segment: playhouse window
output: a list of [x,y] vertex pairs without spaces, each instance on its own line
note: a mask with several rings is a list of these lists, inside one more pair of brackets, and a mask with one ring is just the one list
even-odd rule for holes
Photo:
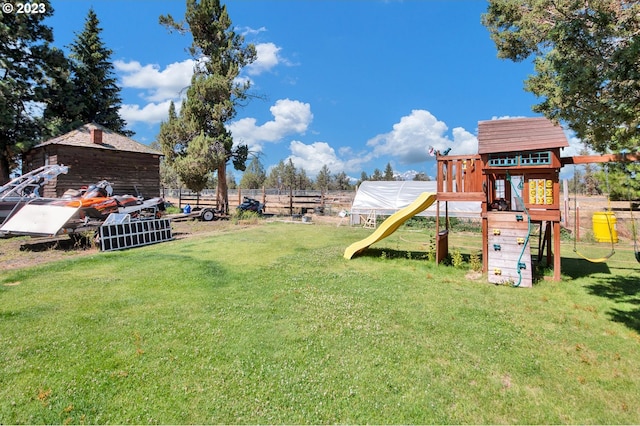
[[489,166],[499,167],[514,166],[518,165],[518,155],[490,155],[488,162]]
[[494,187],[495,193],[494,195],[496,199],[506,198],[505,184],[505,180],[501,179],[497,179],[494,183]]
[[520,164],[524,166],[529,165],[529,166],[542,165],[547,165],[551,164],[551,151],[544,151],[542,152],[535,152],[523,154],[521,155]]

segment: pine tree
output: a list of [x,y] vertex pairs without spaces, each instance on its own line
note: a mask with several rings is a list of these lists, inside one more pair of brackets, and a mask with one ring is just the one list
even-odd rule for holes
[[55,65],[57,56],[49,44],[53,42],[53,34],[50,28],[42,22],[54,12],[48,0],[38,2],[38,13],[25,14],[7,13],[0,13],[0,184],[7,182],[11,172],[17,165],[18,156],[30,148],[32,144],[40,140],[43,130],[42,120],[32,111],[33,105],[46,102],[46,84],[47,76]]
[[264,167],[257,156],[252,158],[252,159],[245,170],[240,182],[240,187],[247,189],[256,189],[260,188],[264,185],[266,178],[266,173]]
[[350,184],[350,180],[349,178],[344,171],[335,175],[334,180],[334,188],[337,190],[346,190],[351,189],[352,185]]
[[80,102],[81,106],[76,122],[85,123],[94,122],[126,136],[133,136],[133,132],[126,129],[126,122],[120,117],[119,112],[121,104],[120,89],[117,85],[117,81],[114,75],[113,65],[110,59],[113,51],[105,47],[100,35],[102,31],[97,15],[92,8],[88,12],[83,31],[77,35],[74,41],[70,46],[72,75],[71,79],[76,95],[76,101]]
[[324,193],[328,190],[331,184],[331,173],[327,165],[323,165],[316,178],[316,188]]
[[388,181],[393,181],[395,180],[394,175],[394,173],[390,163],[387,163],[384,173],[383,180]]
[[70,131],[84,124],[80,116],[82,108],[82,104],[77,97],[75,86],[72,79],[71,64],[62,51],[56,50],[55,63],[51,70],[46,89],[47,96],[47,100],[43,115],[45,130],[43,136],[45,138],[51,138]]
[[371,176],[370,180],[375,181],[380,181],[384,180],[384,178],[381,171],[377,168],[376,168]]
[[566,1],[544,0],[489,0],[487,13],[482,16],[482,22],[488,29],[500,57],[519,62],[532,57],[536,72],[525,81],[525,89],[540,98],[541,102],[533,107],[533,111],[542,113],[550,119],[565,123],[588,146],[599,152],[630,150],[634,151],[640,142],[640,109],[638,105],[638,94],[640,90],[640,69],[638,62],[640,23],[640,2],[628,0]]
[[265,182],[265,186],[269,188],[274,188],[280,191],[284,188],[283,183],[283,178],[285,166],[284,161],[281,160],[276,166],[272,167],[268,176]]
[[234,32],[226,7],[221,5],[219,0],[186,0],[185,22],[178,22],[170,15],[160,16],[160,23],[168,28],[183,33],[190,32],[193,39],[189,51],[196,61],[194,73],[178,118],[182,123],[179,127],[184,137],[179,139],[179,145],[172,144],[172,137],[162,139],[163,152],[173,158],[172,163],[182,180],[191,190],[198,191],[203,188],[198,184],[202,174],[208,170],[217,170],[217,202],[219,210],[228,211],[228,192],[226,176],[227,162],[232,161],[236,170],[244,170],[248,152],[247,145],[234,145],[232,136],[225,126],[236,114],[236,106],[247,99],[248,82],[240,83],[236,81],[241,69],[255,60],[256,52],[253,45],[244,46],[244,37]]

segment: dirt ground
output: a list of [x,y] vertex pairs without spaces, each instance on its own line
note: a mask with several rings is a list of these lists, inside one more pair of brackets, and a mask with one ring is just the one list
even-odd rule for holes
[[[39,265],[67,258],[95,254],[100,251],[95,245],[84,241],[79,242],[66,237],[55,239],[48,239],[25,237],[14,237],[12,238],[0,238],[0,270],[12,270]],[[591,219],[594,212],[606,211],[610,206],[617,219],[616,229],[620,239],[632,239],[631,222],[632,214],[638,226],[640,226],[640,212],[629,212],[629,202],[613,202],[609,203],[606,197],[579,197],[577,201],[580,212],[580,237],[587,237],[592,231]],[[228,220],[218,220],[210,222],[203,222],[195,220],[187,221],[172,221],[172,233],[175,238],[179,239],[222,232],[232,232],[240,226],[258,226],[260,221],[252,223],[238,223]],[[335,215],[331,216],[320,216],[312,215],[312,223],[327,223],[337,225],[341,223],[348,226],[348,220],[343,220]],[[562,224],[573,233],[575,218],[574,202],[572,198],[567,204],[567,223]],[[267,220],[291,220],[285,217]]]

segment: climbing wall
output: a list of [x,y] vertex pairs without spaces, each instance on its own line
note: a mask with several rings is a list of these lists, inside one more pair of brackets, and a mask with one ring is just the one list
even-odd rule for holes
[[487,212],[488,226],[488,282],[499,284],[519,284],[519,287],[532,287],[532,278],[530,244],[527,240],[528,228],[527,215],[523,212]]

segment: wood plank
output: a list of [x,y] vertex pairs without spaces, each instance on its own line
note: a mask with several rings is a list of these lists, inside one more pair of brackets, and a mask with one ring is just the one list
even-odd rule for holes
[[437,194],[437,199],[441,201],[477,201],[481,202],[486,200],[486,195],[482,192],[442,192],[438,191]]
[[636,162],[640,161],[640,153],[630,153],[626,154],[614,154],[592,155],[581,155],[570,157],[561,157],[561,165],[578,164],[605,163],[610,162]]

